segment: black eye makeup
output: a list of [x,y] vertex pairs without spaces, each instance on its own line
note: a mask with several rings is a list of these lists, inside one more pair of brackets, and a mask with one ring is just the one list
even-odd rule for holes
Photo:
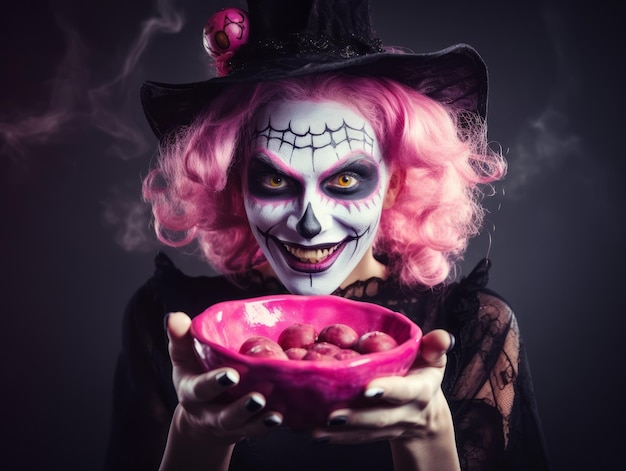
[[288,176],[276,168],[264,159],[262,155],[252,157],[247,170],[247,179],[248,189],[251,194],[257,197],[264,198],[283,197],[295,195],[298,191],[299,185],[294,179]]
[[325,179],[322,186],[322,190],[329,196],[336,198],[351,200],[361,199],[369,196],[378,187],[379,177],[379,173],[378,168],[375,163],[366,158],[359,158],[347,162],[334,171],[331,176]]

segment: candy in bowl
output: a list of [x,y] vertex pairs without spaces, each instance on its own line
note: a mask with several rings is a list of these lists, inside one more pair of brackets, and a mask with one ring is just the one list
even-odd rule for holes
[[[263,394],[267,400],[266,410],[277,410],[283,414],[285,424],[295,428],[308,428],[325,424],[330,412],[339,408],[363,406],[369,402],[363,396],[365,386],[373,379],[384,376],[405,375],[415,360],[422,337],[421,328],[405,316],[375,304],[351,300],[335,296],[274,295],[219,303],[210,307],[193,319],[191,329],[197,355],[206,371],[227,366],[236,369],[240,375],[240,383],[224,393],[226,400],[254,391]],[[337,348],[344,353],[335,359],[309,354],[309,359],[294,359],[272,345],[292,346],[293,335],[288,335],[294,325],[303,330],[304,350],[320,350],[325,354],[328,349]],[[316,338],[326,327],[338,325],[345,330],[353,330],[361,343],[369,343],[371,348],[359,351],[360,345],[335,330],[320,338]],[[348,342],[338,347],[327,341],[335,338]],[[245,346],[246,342],[256,348],[256,352],[249,353]],[[315,331],[315,338],[311,339],[311,330]],[[273,346],[267,348],[265,339]],[[296,331],[296,339],[301,335]],[[380,344],[381,351],[376,351]]]

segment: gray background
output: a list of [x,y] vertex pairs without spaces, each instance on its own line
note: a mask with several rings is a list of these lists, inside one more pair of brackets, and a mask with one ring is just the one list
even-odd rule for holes
[[[225,5],[241,6],[242,1],[110,1],[100,2],[26,0],[3,5],[0,15],[0,219],[2,319],[1,455],[4,470],[60,469],[85,470],[100,468],[106,445],[115,357],[120,343],[120,321],[127,298],[152,272],[152,259],[159,246],[147,229],[149,217],[139,198],[139,186],[154,153],[155,142],[141,116],[137,90],[144,79],[179,83],[207,78],[208,63],[201,44],[201,30],[210,13]],[[618,452],[624,433],[609,433],[609,426],[624,418],[624,379],[620,348],[625,323],[621,297],[624,257],[621,233],[624,218],[621,182],[625,170],[622,69],[625,52],[622,22],[616,8],[597,2],[585,6],[550,0],[451,2],[408,2],[397,0],[372,0],[374,26],[386,45],[401,45],[417,51],[432,51],[460,41],[475,45],[489,65],[491,82],[489,134],[510,159],[510,174],[487,204],[490,210],[484,234],[473,242],[461,270],[466,274],[482,256],[489,255],[493,262],[491,287],[507,298],[516,311],[528,351],[546,437],[555,470],[614,469]],[[179,265],[194,275],[208,269],[187,255],[167,249]]]

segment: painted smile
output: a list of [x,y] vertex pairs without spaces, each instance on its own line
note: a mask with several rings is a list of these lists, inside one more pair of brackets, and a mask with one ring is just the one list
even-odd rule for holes
[[283,245],[287,252],[303,263],[320,263],[335,252],[339,248],[341,244],[337,244],[330,247],[318,248],[308,248],[296,246],[285,243]]
[[322,272],[328,270],[337,260],[349,243],[355,242],[354,250],[356,251],[358,247],[360,238],[369,231],[369,227],[361,234],[357,234],[353,236],[348,236],[342,241],[335,243],[330,243],[307,246],[299,244],[291,243],[281,240],[267,232],[263,231],[257,225],[257,231],[265,238],[265,242],[270,252],[278,249],[282,255],[282,258],[291,269],[297,272],[310,274]]
[[337,244],[320,246],[306,247],[290,244],[280,241],[278,241],[283,251],[285,260],[291,269],[299,272],[310,273],[316,273],[324,271],[331,267],[349,242],[355,239],[349,238]]

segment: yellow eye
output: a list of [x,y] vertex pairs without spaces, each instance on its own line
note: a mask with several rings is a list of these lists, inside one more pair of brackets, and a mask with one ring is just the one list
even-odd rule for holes
[[353,186],[357,183],[357,180],[352,176],[348,174],[341,174],[336,178],[335,183],[338,187],[345,188],[349,188]]
[[269,176],[266,180],[267,185],[272,188],[279,188],[285,185],[284,179],[279,176],[275,175],[271,175],[273,176]]

